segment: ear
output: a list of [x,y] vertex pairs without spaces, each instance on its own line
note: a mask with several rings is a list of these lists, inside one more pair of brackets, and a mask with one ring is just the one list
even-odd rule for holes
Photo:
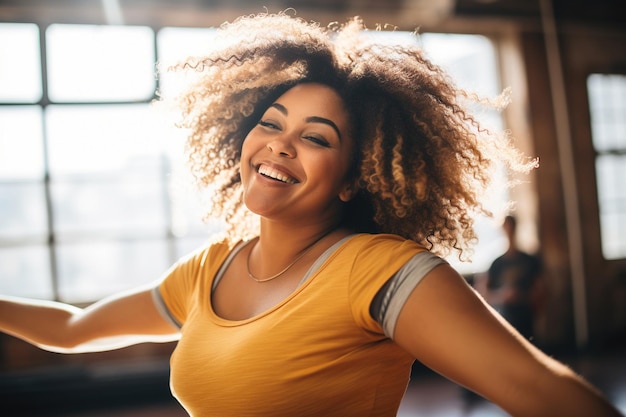
[[348,180],[343,186],[338,195],[340,200],[344,202],[348,202],[357,194],[356,180],[352,179],[354,180]]

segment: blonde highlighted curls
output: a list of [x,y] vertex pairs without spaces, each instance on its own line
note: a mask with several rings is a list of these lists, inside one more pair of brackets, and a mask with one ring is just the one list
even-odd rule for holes
[[304,82],[319,82],[334,88],[344,100],[350,114],[353,138],[358,150],[353,159],[353,175],[359,191],[354,199],[346,204],[345,225],[357,232],[394,233],[421,243],[443,256],[456,249],[460,255],[467,253],[476,237],[473,228],[474,213],[486,212],[480,199],[497,164],[519,171],[531,169],[535,165],[511,147],[507,137],[485,130],[465,108],[466,103],[481,100],[456,88],[443,71],[426,59],[417,45],[392,46],[377,44],[358,17],[342,25],[321,26],[283,13],[246,16],[220,27],[212,49],[205,56],[180,64],[177,69],[197,71],[202,77],[180,99],[185,125],[191,132],[187,143],[188,159],[192,172],[199,184],[215,188],[209,215],[223,217],[231,227],[231,236],[246,238],[258,231],[250,229],[242,199],[239,166],[241,146],[247,134],[270,104],[293,85]]

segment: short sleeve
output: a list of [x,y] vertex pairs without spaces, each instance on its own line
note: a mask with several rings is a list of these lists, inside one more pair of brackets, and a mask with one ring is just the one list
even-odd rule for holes
[[393,235],[378,234],[380,235],[364,235],[356,242],[353,265],[350,273],[349,294],[353,316],[358,325],[369,331],[384,334],[382,327],[371,315],[370,307],[374,298],[378,292],[393,275],[397,272],[416,254],[427,251],[427,249],[415,242]]
[[210,297],[210,284],[219,266],[230,250],[230,246],[224,241],[200,249],[181,259],[177,262],[167,271],[162,280],[154,290],[154,300],[164,317],[180,328],[185,322],[197,300],[203,298],[199,292],[208,291]]

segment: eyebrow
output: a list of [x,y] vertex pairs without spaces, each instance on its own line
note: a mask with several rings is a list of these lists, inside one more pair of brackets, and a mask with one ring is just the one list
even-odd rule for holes
[[[306,122],[315,123],[320,123],[325,124],[329,126],[334,129],[339,139],[341,140],[342,136],[336,124],[332,120],[325,118],[317,116],[310,116],[305,119]],[[270,107],[274,108],[285,115],[288,115],[288,111],[286,107],[278,103],[273,103]]]

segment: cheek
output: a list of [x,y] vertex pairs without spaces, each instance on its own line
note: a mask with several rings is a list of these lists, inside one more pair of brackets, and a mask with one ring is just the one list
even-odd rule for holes
[[310,166],[315,173],[315,175],[319,182],[319,186],[333,191],[334,192],[340,188],[344,184],[348,174],[348,165],[344,162],[342,158],[334,158],[330,159],[326,158],[320,158],[309,161]]
[[255,134],[254,128],[244,139],[241,146],[241,159],[248,158],[248,159],[256,152],[264,146],[262,136]]
[[250,142],[246,139],[242,144],[240,160],[239,164],[240,164],[241,181],[244,186],[244,188],[248,181],[248,176],[251,170],[250,166],[251,162],[250,160],[252,153]]

